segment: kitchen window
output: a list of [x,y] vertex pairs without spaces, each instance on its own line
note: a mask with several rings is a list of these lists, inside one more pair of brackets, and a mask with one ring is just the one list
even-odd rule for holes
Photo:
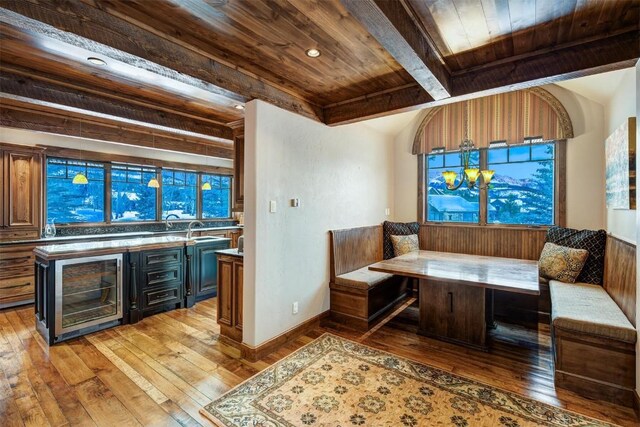
[[[105,221],[105,165],[100,163],[75,160],[70,160],[55,158],[48,158],[46,166],[47,204],[47,221],[54,221],[58,223],[96,223]],[[74,183],[74,179],[78,182],[83,182],[86,177],[86,183]]]
[[136,166],[114,164],[111,168],[111,222],[146,221],[152,221],[156,220],[156,211],[157,189],[153,187],[149,187],[148,183],[153,179],[157,179],[157,173],[156,169]]
[[490,183],[486,188],[480,179],[472,189],[465,183],[456,190],[448,190],[442,172],[449,170],[458,172],[458,180],[462,172],[461,152],[434,152],[425,156],[425,203],[426,217],[428,222],[504,225],[547,226],[559,223],[558,205],[560,185],[565,172],[558,159],[564,158],[564,141],[543,141],[531,139],[522,144],[508,146],[503,143],[494,143],[490,147],[472,151],[470,157],[470,168],[495,171]]
[[231,217],[231,176],[203,174],[201,176],[202,204],[202,219],[227,218]]
[[168,215],[176,215],[171,218],[180,219],[196,219],[197,215],[198,177],[196,172],[180,170],[166,169],[162,169],[162,219],[167,218]]

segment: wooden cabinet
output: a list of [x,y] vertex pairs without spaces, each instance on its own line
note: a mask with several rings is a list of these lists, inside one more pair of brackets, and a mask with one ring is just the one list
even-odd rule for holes
[[238,241],[239,237],[243,234],[243,230],[241,229],[237,229],[235,230],[230,230],[226,233],[226,237],[230,239],[231,239],[230,244],[230,248],[237,248],[238,246]]
[[0,241],[36,238],[40,236],[41,220],[42,176],[41,170],[42,166],[42,149],[0,144],[0,199],[2,203],[2,208],[0,214]]
[[33,302],[34,298],[34,261],[33,250],[36,245],[30,244],[22,244],[18,245],[10,245],[0,247],[0,309],[16,305],[24,304]]
[[233,182],[234,204],[233,210],[236,212],[244,212],[244,129],[236,131],[234,138],[234,178]]
[[486,349],[486,324],[487,314],[485,310],[485,300],[486,290],[481,287],[470,286],[449,281],[440,281],[433,279],[420,280],[420,310],[419,333],[424,335],[481,349]]
[[217,320],[221,330],[221,335],[238,344],[242,343],[243,307],[243,260],[242,256],[232,255],[226,255],[218,254],[218,301]]

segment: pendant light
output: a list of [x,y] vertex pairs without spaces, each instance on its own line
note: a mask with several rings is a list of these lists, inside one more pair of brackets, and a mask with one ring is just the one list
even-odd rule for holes
[[[150,188],[159,188],[160,186],[159,182],[157,178],[157,168],[156,170],[156,176],[150,179],[147,186]],[[152,134],[152,148],[155,149],[155,136],[156,135]]]
[[154,177],[155,178],[150,179],[148,183],[148,187],[151,188],[159,188],[160,186],[158,179]]
[[211,184],[207,181],[203,183],[201,187],[202,190],[205,191],[211,190],[212,188]]
[[[87,173],[87,168],[85,163],[85,173],[79,172],[75,175],[72,181],[72,184],[79,185],[86,185],[88,184],[88,180],[86,175]],[[82,147],[83,143],[81,140],[80,145],[81,143],[80,156],[80,157],[81,162],[83,158]],[[82,122],[80,122],[80,137],[82,140]]]

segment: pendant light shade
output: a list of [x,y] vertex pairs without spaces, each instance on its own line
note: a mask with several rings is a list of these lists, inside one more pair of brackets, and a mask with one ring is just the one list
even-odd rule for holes
[[72,184],[82,185],[86,185],[88,184],[88,180],[86,176],[83,174],[79,172],[74,177],[72,181]]
[[160,186],[159,181],[155,178],[153,178],[149,180],[148,185],[149,188],[159,188]]
[[212,189],[211,184],[208,182],[204,182],[202,185],[201,189],[205,191],[210,190]]

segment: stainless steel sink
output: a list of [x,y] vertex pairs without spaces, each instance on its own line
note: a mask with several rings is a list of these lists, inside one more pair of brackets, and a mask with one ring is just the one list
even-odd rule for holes
[[198,237],[193,237],[190,239],[196,243],[196,244],[201,243],[211,242],[223,240],[226,238],[214,236],[196,236]]

